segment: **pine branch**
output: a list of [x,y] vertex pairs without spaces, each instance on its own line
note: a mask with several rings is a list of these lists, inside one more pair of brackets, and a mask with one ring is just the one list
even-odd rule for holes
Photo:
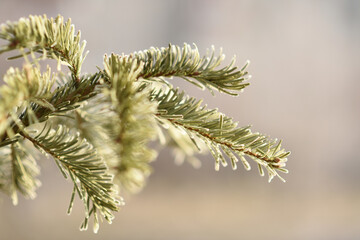
[[[49,102],[50,92],[54,82],[54,78],[52,77],[50,68],[43,74],[41,74],[40,70],[29,65],[25,65],[22,70],[11,68],[9,69],[4,77],[4,82],[7,84],[0,87],[0,136],[9,131],[8,127],[14,124],[10,122],[17,120],[16,112],[22,111],[27,108],[29,108],[31,103],[35,103],[44,108],[53,110],[53,106]],[[29,112],[29,116],[33,117],[33,112]],[[29,121],[33,121],[32,117]]]
[[[87,100],[95,96],[99,92],[95,89],[99,82],[100,74],[96,74],[87,77],[83,77],[79,80],[70,79],[69,81],[58,87],[52,93],[50,89],[54,86],[54,81],[48,81],[50,74],[50,67],[45,75],[40,75],[38,68],[31,68],[37,75],[24,72],[15,71],[14,74],[9,74],[4,77],[8,84],[0,87],[1,99],[5,99],[0,102],[0,131],[1,140],[4,141],[8,138],[13,136],[21,129],[34,123],[46,121],[49,117],[67,113],[79,107],[83,101]],[[15,111],[11,111],[14,107],[18,107]],[[11,89],[18,89],[17,92]],[[9,126],[12,128],[7,128]]]
[[95,149],[87,142],[78,138],[78,135],[73,133],[64,126],[60,125],[55,129],[45,125],[41,132],[33,137],[25,132],[20,133],[23,137],[33,143],[36,148],[52,157],[63,174],[65,178],[70,177],[74,184],[74,191],[72,196],[68,213],[70,213],[74,199],[75,190],[84,203],[86,213],[85,220],[81,227],[81,231],[88,228],[88,220],[93,214],[94,218],[94,231],[97,232],[99,226],[97,211],[110,223],[114,217],[111,211],[118,211],[120,203],[116,198],[116,192],[112,180],[113,176],[108,174],[108,169],[103,159],[99,157]]
[[40,186],[40,182],[36,178],[39,173],[39,169],[33,157],[29,154],[27,150],[23,148],[19,142],[16,142],[0,150],[0,189],[10,195],[12,199],[14,205],[17,205],[18,199],[17,192],[20,192],[24,197],[33,199],[37,196],[35,190]]
[[[26,58],[26,54],[30,54],[37,65],[37,59],[34,54],[36,52],[42,54],[42,59],[50,58],[58,60],[58,71],[62,63],[68,65],[71,72],[71,79],[70,83],[50,94],[50,90],[53,85],[54,81],[49,81],[50,67],[47,73],[41,76],[39,66],[35,67],[27,64],[22,72],[17,69],[10,69],[4,80],[10,79],[9,87],[2,86],[1,93],[2,99],[0,107],[0,140],[3,141],[10,136],[14,136],[21,127],[20,125],[25,127],[37,121],[43,121],[47,119],[51,113],[56,113],[74,109],[79,106],[74,106],[74,102],[84,101],[88,94],[87,98],[94,96],[94,86],[92,81],[86,82],[90,86],[84,86],[84,77],[80,77],[80,72],[82,63],[85,58],[83,54],[86,43],[84,40],[80,46],[80,31],[75,37],[74,32],[75,31],[70,19],[65,23],[63,17],[59,16],[55,19],[49,19],[45,16],[31,16],[28,18],[22,18],[17,22],[8,22],[7,24],[1,25],[0,38],[8,41],[10,43],[0,47],[0,54],[17,49],[21,54],[10,59],[21,57]],[[35,90],[29,92],[39,94],[38,90],[44,92],[50,97],[40,97],[42,98],[31,97],[21,99],[22,94],[17,94],[16,89],[26,92],[28,88]],[[21,111],[17,113],[8,114],[13,107],[18,107]],[[94,77],[98,79],[98,75],[95,73]],[[56,110],[54,104],[59,107]],[[7,129],[10,124],[11,128]],[[24,51],[28,48],[28,52]]]
[[106,77],[111,85],[110,89],[104,93],[109,97],[113,110],[116,115],[107,127],[112,133],[111,139],[118,155],[119,159],[113,166],[116,177],[124,188],[133,192],[142,188],[146,179],[151,171],[149,164],[156,156],[155,152],[147,147],[147,143],[156,136],[154,130],[155,122],[153,116],[156,111],[156,104],[149,101],[149,92],[144,84],[138,83],[136,81],[142,69],[143,65],[137,63],[137,61],[124,56],[120,57],[112,54],[109,58],[105,58],[105,69]]
[[[218,57],[215,56],[215,48],[213,47],[208,55],[201,57],[196,45],[192,49],[190,45],[185,43],[183,48],[170,44],[168,48],[151,48],[148,50],[136,52],[130,55],[130,57],[134,57],[140,62],[144,62],[144,66],[142,71],[138,76],[147,79],[153,79],[157,80],[162,77],[171,77],[173,76],[180,77],[190,82],[203,89],[207,88],[213,93],[213,89],[232,95],[237,96],[238,92],[250,84],[243,82],[249,78],[247,71],[246,70],[248,63],[238,71],[235,65],[235,56],[229,65],[220,69],[216,69],[221,63],[225,57],[221,49]],[[160,81],[164,81],[162,78]]]
[[[81,44],[80,41],[80,30],[75,36],[75,29],[71,22],[71,18],[64,22],[64,17],[60,16],[54,19],[52,18],[48,19],[46,15],[41,16],[29,16],[29,18],[22,18],[17,22],[9,22],[1,26],[0,39],[8,40],[9,44],[0,47],[0,54],[17,49],[20,50],[20,55],[12,57],[11,59],[22,57],[26,54],[31,54],[35,52],[42,54],[42,58],[51,58],[58,61],[58,70],[60,69],[60,65],[65,63],[69,67],[74,79],[79,79],[80,77],[81,66],[87,53],[83,56],[86,43],[84,40]],[[29,49],[27,53],[24,52],[25,49]]]
[[[104,58],[104,70],[88,75],[81,75],[81,68],[84,58],[85,40],[80,44],[80,31],[75,35],[74,27],[69,20],[65,22],[62,16],[49,19],[45,15],[23,18],[16,22],[1,25],[0,38],[6,40],[6,44],[0,47],[0,53],[16,50],[21,54],[10,59],[21,57],[26,60],[23,69],[10,68],[4,77],[5,85],[0,87],[0,189],[12,196],[13,202],[17,203],[17,191],[30,198],[35,197],[35,190],[39,183],[36,179],[38,172],[37,165],[25,143],[30,143],[42,153],[53,158],[66,179],[70,177],[74,184],[68,212],[70,213],[76,193],[84,201],[85,211],[85,219],[80,229],[87,229],[89,217],[94,216],[94,231],[98,231],[99,221],[99,214],[109,222],[113,219],[113,211],[118,211],[121,204],[112,179],[119,181],[121,187],[132,191],[140,189],[151,171],[150,163],[155,157],[155,152],[147,147],[150,140],[162,137],[161,126],[168,133],[181,156],[187,155],[194,159],[194,153],[203,149],[208,149],[215,159],[215,167],[218,171],[221,163],[226,167],[229,158],[233,168],[236,169],[239,158],[247,170],[251,168],[245,157],[252,159],[257,163],[261,176],[264,168],[268,171],[270,181],[275,176],[280,177],[278,171],[288,172],[285,168],[288,152],[281,148],[281,141],[272,140],[261,134],[251,132],[249,127],[239,128],[233,120],[214,109],[208,109],[201,102],[174,89],[166,78],[180,77],[200,87],[236,95],[249,84],[245,82],[249,77],[246,68],[248,63],[239,70],[234,66],[235,58],[225,67],[217,69],[224,59],[221,49],[218,57],[213,47],[207,56],[201,57],[196,46],[192,47],[185,43],[183,48],[170,44],[168,48],[153,48],[128,55],[113,55]],[[58,74],[52,73],[49,67],[46,72],[41,73],[39,61],[47,58],[58,60]],[[61,71],[61,65],[67,65],[71,71],[66,78]]]
[[215,160],[215,169],[218,170],[221,162],[225,167],[228,163],[223,156],[225,154],[230,158],[233,169],[236,169],[238,160],[236,155],[240,158],[246,169],[250,169],[250,166],[244,157],[245,154],[256,162],[262,172],[261,166],[263,166],[268,170],[270,182],[275,175],[284,180],[278,175],[277,170],[287,172],[285,168],[286,156],[290,154],[281,148],[281,142],[269,139],[258,133],[252,133],[248,127],[237,128],[237,124],[233,122],[231,118],[225,116],[216,110],[208,110],[205,106],[201,106],[201,102],[193,98],[186,97],[184,93],[177,90],[169,89],[164,91],[158,91],[153,93],[152,98],[159,103],[157,116],[162,124],[170,124],[187,132],[190,138],[196,146],[199,140],[206,143]]

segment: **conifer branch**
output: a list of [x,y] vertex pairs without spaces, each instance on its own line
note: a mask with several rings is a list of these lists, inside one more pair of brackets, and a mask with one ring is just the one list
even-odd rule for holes
[[17,120],[12,118],[11,113],[16,114],[16,111],[12,110],[17,108],[18,112],[30,107],[31,102],[48,109],[53,109],[53,106],[49,102],[50,92],[54,82],[54,78],[52,77],[50,68],[43,74],[41,74],[40,70],[29,65],[25,65],[22,70],[11,68],[8,70],[4,77],[4,82],[7,84],[0,87],[0,136],[2,136],[6,131],[9,132],[8,127],[12,125],[11,120]]
[[112,108],[116,116],[108,127],[111,127],[113,144],[116,148],[116,152],[120,160],[116,162],[113,167],[116,177],[124,188],[133,192],[142,188],[146,179],[151,172],[151,168],[149,164],[156,156],[155,152],[147,147],[147,143],[155,137],[154,125],[155,127],[155,121],[153,117],[156,111],[156,104],[149,101],[149,90],[146,89],[146,85],[136,82],[138,76],[143,68],[143,64],[138,64],[136,60],[124,56],[120,57],[112,54],[109,58],[105,57],[105,69],[106,77],[111,85],[110,89],[105,92],[111,102]]
[[230,158],[233,169],[237,168],[236,162],[238,161],[234,153],[239,156],[247,169],[251,168],[243,156],[246,155],[268,170],[270,182],[275,175],[282,179],[275,170],[287,171],[284,167],[287,160],[286,157],[290,153],[281,148],[281,143],[270,139],[258,133],[252,133],[248,127],[237,128],[237,124],[233,122],[231,118],[225,116],[216,110],[208,110],[205,106],[201,106],[202,101],[198,101],[194,98],[187,97],[184,93],[177,90],[169,89],[166,91],[158,91],[153,93],[153,99],[159,101],[159,111],[157,115],[162,121],[167,120],[166,122],[184,130],[189,134],[190,139],[197,145],[196,141],[201,140],[206,143],[215,160],[215,169],[219,170],[220,163],[227,167],[227,162],[223,156],[225,154]]
[[[135,191],[141,188],[151,171],[150,162],[155,158],[156,152],[147,146],[150,141],[157,138],[163,140],[161,126],[172,139],[181,155],[187,155],[194,159],[194,153],[203,149],[208,149],[215,159],[215,169],[219,171],[220,165],[226,166],[229,158],[232,168],[236,170],[239,159],[249,171],[250,165],[244,157],[252,159],[259,166],[260,175],[264,174],[263,167],[268,171],[269,181],[276,176],[280,177],[278,171],[287,172],[285,166],[289,152],[281,148],[281,141],[273,140],[259,133],[253,133],[249,127],[237,127],[237,123],[215,109],[208,109],[202,102],[187,96],[172,86],[167,78],[180,77],[200,87],[235,95],[249,85],[246,81],[249,77],[246,68],[248,63],[241,69],[235,68],[235,57],[226,67],[218,68],[225,58],[222,52],[217,56],[213,47],[206,56],[201,57],[197,47],[186,44],[182,47],[170,44],[167,48],[153,48],[128,55],[112,55],[104,58],[104,68],[93,74],[81,75],[81,66],[85,58],[85,41],[80,42],[80,32],[76,33],[70,19],[66,21],[60,16],[48,19],[46,15],[22,18],[17,22],[11,22],[1,25],[0,38],[7,41],[0,49],[0,54],[18,49],[20,55],[9,58],[25,58],[25,64],[22,69],[10,68],[4,76],[5,84],[0,87],[0,189],[10,195],[17,204],[17,191],[32,199],[39,184],[37,179],[38,169],[31,151],[26,144],[30,143],[42,153],[52,157],[65,178],[70,178],[74,185],[68,212],[70,214],[76,193],[83,202],[85,209],[85,219],[81,227],[82,231],[87,228],[89,217],[94,216],[94,231],[98,231],[100,216],[111,222],[114,211],[118,211],[122,203],[115,189],[115,183],[119,183],[121,189]],[[53,73],[49,67],[41,73],[39,61],[46,58],[55,59],[58,64],[57,73]],[[61,70],[61,65],[67,65],[71,71],[66,77]]]
[[[79,107],[82,102],[95,96],[99,91],[95,89],[99,82],[100,74],[95,74],[91,76],[82,77],[79,81],[72,79],[62,85],[57,87],[52,93],[50,89],[54,86],[54,81],[49,81],[50,71],[48,67],[48,73],[42,76],[37,68],[30,68],[37,73],[30,79],[27,77],[30,75],[23,72],[15,71],[13,76],[10,74],[5,76],[5,80],[9,84],[1,86],[0,91],[1,94],[0,99],[5,99],[0,102],[0,131],[0,135],[3,142],[9,137],[14,136],[20,129],[19,122],[24,128],[34,123],[46,121],[50,116],[71,111]],[[16,111],[9,110],[17,107]],[[11,89],[18,89],[17,92]],[[11,73],[14,73],[10,68]],[[12,128],[7,128],[9,126]]]
[[24,55],[24,49],[28,49],[27,55],[36,52],[42,54],[42,58],[51,58],[58,61],[58,70],[60,70],[60,65],[65,63],[69,67],[74,79],[79,79],[80,77],[81,66],[87,54],[86,52],[83,57],[86,41],[80,42],[81,35],[79,31],[75,36],[75,29],[70,19],[65,22],[63,17],[59,16],[54,19],[52,18],[48,19],[46,15],[41,16],[29,16],[29,18],[22,18],[17,22],[9,22],[1,26],[0,34],[0,38],[8,41],[10,43],[1,47],[0,48],[0,54],[17,49],[22,53],[9,59],[21,57]]
[[[45,125],[40,133],[33,137],[25,132],[20,133],[23,137],[33,143],[34,146],[42,152],[51,156],[55,161],[65,178],[70,177],[74,183],[74,188],[84,203],[86,214],[85,220],[80,229],[87,229],[88,225],[88,219],[94,214],[94,231],[97,232],[98,224],[97,210],[111,224],[113,217],[112,211],[118,211],[120,203],[116,198],[116,192],[112,180],[113,176],[108,173],[108,168],[103,159],[99,156],[94,148],[85,140],[78,139],[78,136],[65,127],[60,124],[55,130],[50,126]],[[70,205],[72,206],[74,198],[72,198]],[[68,213],[72,212],[70,207]]]
[[220,48],[219,56],[215,56],[215,50],[214,46],[208,54],[202,58],[195,44],[193,49],[190,45],[185,43],[183,48],[170,44],[168,48],[155,48],[153,47],[148,50],[136,52],[129,56],[136,58],[140,62],[144,62],[144,66],[142,71],[138,76],[147,79],[159,79],[159,77],[180,77],[190,82],[203,89],[207,88],[213,93],[213,89],[232,95],[237,96],[238,92],[250,84],[243,82],[249,78],[246,69],[248,62],[239,70],[235,66],[235,56],[229,65],[220,69],[215,69],[221,64],[225,57]]
[[0,190],[1,190],[9,194],[11,197],[14,205],[17,205],[18,199],[17,192],[20,192],[24,197],[33,199],[37,196],[35,191],[40,185],[39,179],[36,179],[39,173],[39,169],[33,157],[23,148],[19,142],[15,142],[8,146],[1,148],[0,153]]

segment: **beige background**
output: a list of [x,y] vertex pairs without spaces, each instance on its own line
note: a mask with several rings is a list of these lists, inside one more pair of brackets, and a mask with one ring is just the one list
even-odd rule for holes
[[[19,206],[14,207],[5,195],[0,194],[0,239],[173,239],[331,239],[360,239],[360,161],[359,157],[360,129],[360,72],[359,68],[360,44],[360,1],[353,0],[325,1],[269,1],[265,0],[247,1],[171,1],[167,0],[147,1],[102,1],[98,0],[76,1],[63,0],[59,1],[0,0],[0,22],[13,21],[30,14],[62,15],[66,18],[71,17],[77,29],[82,30],[82,38],[87,40],[90,52],[82,70],[89,72],[96,71],[95,65],[101,66],[103,53],[125,53],[168,44],[196,43],[202,52],[212,45],[223,47],[228,60],[236,53],[239,67],[248,59],[250,60],[251,84],[240,97],[234,98],[217,94],[214,99],[208,93],[199,91],[180,80],[174,80],[192,95],[202,98],[212,107],[218,107],[243,125],[252,124],[252,129],[284,140],[284,146],[292,152],[288,164],[289,174],[285,176],[287,183],[283,184],[277,179],[269,185],[266,178],[259,177],[256,169],[248,172],[241,168],[235,172],[228,168],[215,172],[213,168],[213,159],[209,156],[202,159],[203,168],[196,170],[188,165],[176,166],[170,153],[164,149],[153,166],[155,170],[144,190],[137,195],[126,197],[127,203],[112,225],[102,224],[99,234],[95,235],[91,231],[79,232],[78,228],[83,216],[82,205],[78,200],[73,215],[67,216],[66,211],[71,192],[71,182],[64,180],[50,159],[40,160],[42,171],[41,179],[43,183],[35,200],[20,199]],[[0,72],[2,76],[12,62],[8,62],[0,56]]]

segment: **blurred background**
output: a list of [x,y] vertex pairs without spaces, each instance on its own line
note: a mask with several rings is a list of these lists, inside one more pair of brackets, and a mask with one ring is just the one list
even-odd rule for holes
[[[46,14],[54,17],[59,14],[71,19],[76,29],[80,30],[90,52],[83,66],[83,72],[95,72],[97,66],[102,66],[103,53],[127,53],[155,46],[161,47],[171,44],[196,43],[203,54],[212,45],[223,47],[228,61],[236,54],[238,67],[250,60],[251,85],[237,98],[218,94],[213,98],[209,93],[200,91],[181,80],[175,80],[176,84],[192,95],[205,100],[212,107],[217,107],[243,125],[253,124],[252,129],[273,137],[283,139],[284,147],[292,152],[287,167],[291,173],[285,175],[287,184],[275,179],[269,184],[266,178],[259,177],[255,164],[249,173],[241,168],[235,171],[228,167],[214,172],[214,161],[211,156],[202,157],[202,168],[194,169],[188,163],[177,167],[169,150],[163,150],[154,164],[154,172],[144,190],[136,195],[126,196],[127,205],[118,213],[112,225],[104,223],[96,236],[90,229],[86,232],[79,232],[78,227],[83,219],[83,206],[78,200],[72,216],[67,216],[66,212],[72,189],[71,181],[65,181],[53,162],[49,159],[40,160],[42,174],[40,178],[42,185],[35,200],[21,200],[15,208],[7,196],[0,194],[0,236],[1,240],[14,239],[185,239],[335,239],[360,239],[360,162],[358,150],[360,143],[360,68],[360,1],[355,0],[323,1],[269,1],[265,0],[233,1],[228,0],[216,1],[165,0],[147,1],[83,0],[79,1],[61,0],[0,0],[0,22],[15,21],[30,14]],[[0,56],[0,72],[2,77],[12,63]]]

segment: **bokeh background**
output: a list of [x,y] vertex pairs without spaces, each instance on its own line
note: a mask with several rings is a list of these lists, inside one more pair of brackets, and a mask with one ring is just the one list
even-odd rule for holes
[[[103,53],[127,53],[155,46],[166,46],[170,44],[196,43],[202,53],[212,45],[223,47],[228,61],[236,53],[238,67],[250,60],[251,85],[237,98],[217,94],[213,99],[210,94],[198,90],[180,80],[175,83],[192,95],[203,99],[212,107],[217,107],[243,125],[253,124],[253,130],[284,140],[284,147],[292,151],[288,164],[289,174],[285,175],[287,184],[275,179],[270,185],[266,179],[259,176],[254,163],[252,171],[248,172],[241,168],[235,171],[228,167],[215,172],[213,168],[214,162],[210,156],[202,157],[202,169],[193,169],[188,163],[177,167],[169,151],[163,149],[154,165],[154,172],[144,190],[139,194],[126,197],[127,205],[118,213],[112,225],[102,224],[99,234],[94,235],[92,231],[80,232],[78,227],[83,219],[82,205],[78,200],[72,216],[67,216],[66,211],[71,193],[72,183],[64,180],[50,159],[40,160],[42,185],[35,200],[21,200],[15,208],[4,194],[0,194],[0,239],[54,239],[266,239],[327,239],[360,239],[360,161],[359,157],[360,137],[360,68],[360,0],[304,1],[274,1],[262,0],[236,1],[224,0],[220,1],[160,0],[153,1],[47,0],[0,0],[0,22],[15,21],[30,14],[62,15],[66,18],[71,17],[77,29],[82,30],[82,39],[87,39],[89,52],[82,71],[92,72],[102,65]],[[0,71],[1,77],[12,63],[0,57]]]

